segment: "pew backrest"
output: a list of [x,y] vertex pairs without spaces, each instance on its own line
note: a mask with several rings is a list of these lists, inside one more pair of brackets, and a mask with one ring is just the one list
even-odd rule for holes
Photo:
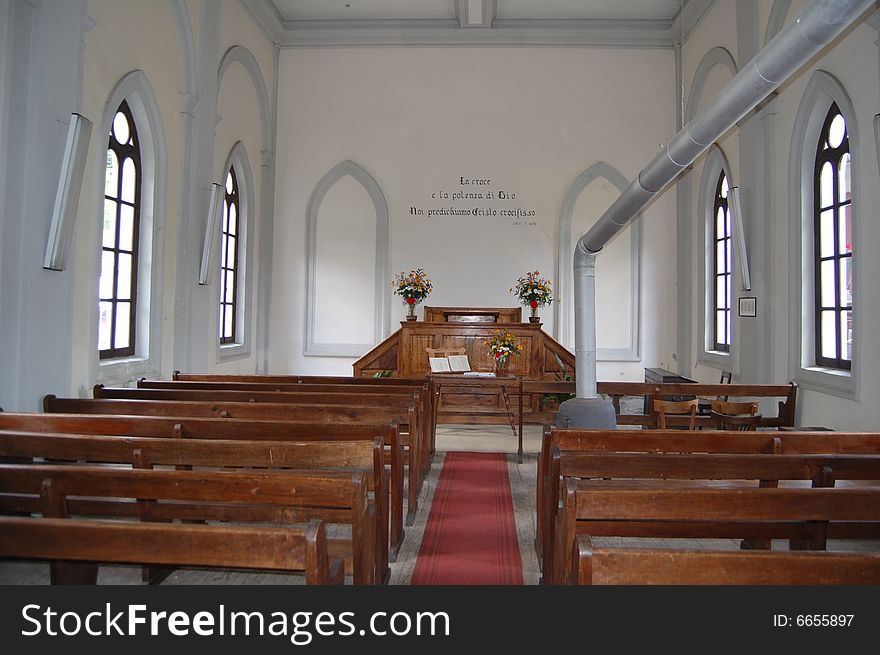
[[576,584],[628,585],[880,585],[880,553],[855,553],[796,551],[711,551],[659,549],[610,548],[594,547],[589,535],[577,535],[576,560]]
[[830,522],[860,523],[865,526],[865,538],[876,538],[880,520],[880,488],[841,489],[837,488],[778,488],[704,487],[666,485],[649,488],[566,478],[563,505],[556,525],[552,582],[571,580],[576,534],[601,535],[683,537],[745,537],[802,538],[804,534],[813,534],[823,547]]
[[[233,568],[298,572],[305,573],[306,584],[343,584],[341,562],[331,559],[328,554],[326,532],[323,522],[315,518],[305,526],[269,527],[159,523],[135,523],[79,519],[26,518],[0,516],[0,557],[27,559],[69,560],[93,563],[121,563]],[[93,569],[90,582],[94,584],[97,571]]]
[[44,433],[56,433],[205,440],[264,441],[278,442],[293,441],[325,442],[358,440],[372,443],[377,438],[382,439],[387,450],[385,460],[390,468],[389,477],[390,498],[389,517],[392,553],[401,547],[404,536],[404,469],[404,462],[398,426],[395,420],[385,424],[333,423],[302,423],[278,420],[274,421],[183,417],[118,415],[10,413],[0,411],[0,430],[9,430]]
[[355,584],[369,584],[376,581],[377,520],[375,508],[368,504],[366,475],[360,470],[343,475],[310,471],[188,471],[126,468],[105,466],[41,464],[0,464],[0,501],[13,511],[38,512],[52,518],[127,517],[150,521],[186,520],[261,523],[305,523],[315,518],[351,525],[350,547]]
[[[771,431],[747,432],[731,431],[691,432],[680,430],[585,430],[563,429],[545,425],[543,432],[537,472],[537,531],[539,535],[544,532],[543,515],[549,502],[558,497],[552,490],[557,488],[557,481],[550,478],[551,450],[556,445],[561,451],[596,452],[630,452],[685,453],[690,452],[755,454],[760,453],[789,453],[800,454],[815,453],[880,454],[880,433],[812,432],[783,432]],[[543,545],[538,538],[535,545],[539,555],[543,556]]]

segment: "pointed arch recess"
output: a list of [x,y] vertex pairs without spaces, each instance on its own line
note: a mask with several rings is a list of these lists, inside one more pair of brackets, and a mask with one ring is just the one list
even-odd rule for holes
[[[240,208],[239,221],[243,228],[240,239],[243,235],[243,247],[239,253],[243,264],[240,274],[241,285],[239,289],[243,302],[236,320],[236,330],[240,337],[236,343],[222,346],[218,340],[216,346],[217,361],[225,361],[251,355],[252,346],[252,326],[254,301],[254,225],[256,221],[255,210],[256,205],[252,167],[246,148],[241,141],[237,141],[232,147],[224,165],[223,174],[235,167],[239,190],[239,200]],[[219,232],[211,237],[219,243],[220,237]],[[216,267],[219,271],[219,260]],[[216,328],[212,334],[216,336]],[[212,269],[212,274],[218,272]]]
[[268,153],[272,148],[270,124],[270,108],[267,87],[260,66],[253,54],[246,48],[242,46],[232,46],[227,50],[222,59],[218,71],[217,94],[219,92],[223,76],[231,64],[238,63],[244,67],[253,83],[258,103],[260,113],[261,135],[261,149],[263,153]]
[[783,27],[791,5],[791,0],[775,0],[771,8],[764,38],[764,46],[780,32]]
[[224,54],[218,67],[216,93],[219,94],[224,74],[232,63],[242,64],[253,83],[259,110],[261,126],[259,200],[256,193],[251,197],[255,207],[259,202],[259,215],[253,212],[253,222],[259,224],[259,243],[255,244],[259,265],[256,296],[257,323],[255,345],[258,356],[257,369],[265,369],[268,365],[269,333],[268,329],[271,306],[272,265],[274,233],[274,206],[273,202],[274,188],[274,115],[262,70],[255,56],[245,47],[236,45],[229,48]]
[[851,155],[853,249],[854,253],[853,288],[856,295],[863,288],[862,273],[863,266],[858,251],[861,218],[864,211],[860,179],[863,156],[861,134],[853,104],[846,90],[837,78],[824,70],[816,70],[808,82],[797,111],[792,132],[788,166],[789,246],[789,297],[792,305],[789,311],[789,377],[810,389],[854,400],[861,398],[861,362],[863,326],[857,295],[854,301],[852,370],[847,374],[817,367],[811,360],[814,335],[811,327],[813,314],[812,257],[813,205],[813,168],[815,164],[815,151],[824,119],[832,103],[836,103],[846,121]]
[[[711,267],[712,231],[710,227],[712,218],[710,214],[714,203],[715,189],[720,173],[724,171],[730,188],[738,186],[729,162],[723,151],[716,143],[707,150],[704,160],[698,191],[698,211],[697,215],[698,239],[701,255],[699,274],[698,328],[701,336],[697,352],[697,363],[724,370],[730,370],[735,374],[739,374],[739,353],[736,312],[732,312],[731,344],[729,352],[725,353],[712,350],[710,337],[712,321],[712,309],[709,301],[711,290],[710,281],[712,272]],[[732,252],[734,260],[731,269],[734,282],[739,280],[737,256],[737,249],[733,247]]]
[[[556,268],[556,338],[563,344],[571,342],[574,335],[570,333],[569,325],[573,310],[573,289],[569,288],[568,274],[572,269],[573,248],[571,234],[571,227],[574,208],[580,196],[589,185],[600,178],[607,180],[621,193],[626,189],[629,183],[626,177],[615,168],[601,160],[581,173],[570,186],[564,195],[558,225],[558,246]],[[642,222],[638,216],[630,226],[631,275],[632,285],[630,296],[631,302],[629,310],[631,339],[628,347],[620,349],[597,348],[597,361],[638,361],[640,357],[640,298],[641,284],[640,273]]]
[[[142,200],[139,255],[142,270],[139,274],[138,291],[138,333],[148,336],[136,345],[135,356],[121,360],[107,360],[99,363],[96,350],[93,362],[96,372],[92,379],[109,384],[124,382],[143,376],[160,375],[163,314],[164,247],[167,170],[166,140],[158,101],[143,70],[135,70],[122,77],[112,90],[105,104],[100,124],[93,138],[97,140],[94,157],[96,206],[103,207],[103,195],[106,165],[106,138],[117,109],[124,99],[128,102],[139,133],[142,165]],[[93,307],[90,317],[93,343],[97,344],[98,317],[97,288],[95,286]],[[98,232],[93,242],[95,263],[100,261],[100,236]]]
[[180,52],[180,75],[181,79],[180,90],[181,94],[184,98],[195,95],[196,66],[195,59],[195,47],[189,14],[184,0],[169,0],[170,7],[176,27]]
[[724,47],[717,46],[710,49],[704,56],[697,67],[689,91],[684,120],[688,123],[696,114],[707,77],[713,68],[717,65],[725,66],[734,77],[738,71],[734,58]]
[[[347,159],[335,167],[322,177],[311,194],[307,207],[307,274],[306,285],[307,299],[305,356],[318,356],[359,357],[388,334],[390,321],[388,284],[389,276],[389,212],[385,196],[375,179],[364,168]],[[375,264],[375,291],[376,305],[374,317],[374,344],[329,344],[316,342],[316,316],[317,223],[321,204],[331,188],[345,176],[350,176],[366,189],[374,208],[376,221]]]

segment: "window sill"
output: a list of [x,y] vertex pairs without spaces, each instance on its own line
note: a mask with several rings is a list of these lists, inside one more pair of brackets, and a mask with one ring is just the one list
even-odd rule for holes
[[728,352],[708,350],[703,350],[698,355],[696,363],[721,370],[731,370],[734,368],[732,364],[733,360],[731,354]]
[[237,360],[246,358],[251,355],[251,351],[249,345],[244,343],[231,343],[218,346],[217,355],[217,361],[221,362]]
[[795,372],[794,381],[806,389],[839,397],[852,400],[859,400],[860,395],[856,377],[853,371],[847,371],[817,366],[801,367]]
[[110,386],[124,385],[143,377],[161,377],[157,365],[149,358],[134,356],[124,358],[105,360],[99,362],[97,378],[97,382]]

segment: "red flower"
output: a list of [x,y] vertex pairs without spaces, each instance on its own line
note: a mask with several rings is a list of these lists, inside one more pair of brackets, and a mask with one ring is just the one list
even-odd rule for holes
[[407,297],[406,300],[407,304],[411,304],[409,305],[415,304],[416,300],[412,297]]
[[495,358],[497,359],[502,357],[502,352],[499,351],[495,353]]
[[536,309],[537,308],[539,304],[538,301],[534,300],[533,300],[531,301],[530,302],[530,306],[532,309]]

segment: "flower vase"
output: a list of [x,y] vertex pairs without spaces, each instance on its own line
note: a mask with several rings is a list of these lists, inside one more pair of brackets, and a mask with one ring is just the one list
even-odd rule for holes
[[530,311],[529,322],[532,323],[539,323],[540,319],[537,313],[538,311],[538,306],[537,305],[530,307]]
[[498,358],[495,362],[495,374],[497,378],[506,377],[507,373],[507,358]]
[[417,319],[416,312],[416,308],[417,302],[407,303],[407,308],[406,321],[416,321]]

